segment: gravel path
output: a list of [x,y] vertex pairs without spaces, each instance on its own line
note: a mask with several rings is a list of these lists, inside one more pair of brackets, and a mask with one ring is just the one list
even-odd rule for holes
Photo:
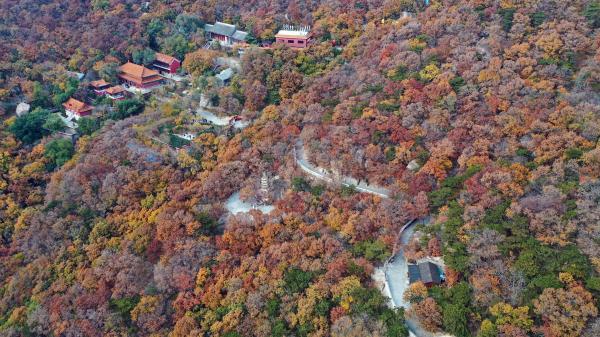
[[240,194],[241,193],[237,192],[230,196],[225,203],[225,207],[231,214],[246,213],[253,209],[259,210],[265,214],[269,213],[276,208],[272,205],[262,205],[258,206],[250,203],[245,202],[240,199]]
[[[206,110],[200,107],[197,111],[198,116],[205,119],[212,124],[219,126],[225,126],[230,125],[230,122],[233,117],[220,117],[211,112]],[[249,121],[235,121],[232,125],[236,128],[242,129],[249,125]]]

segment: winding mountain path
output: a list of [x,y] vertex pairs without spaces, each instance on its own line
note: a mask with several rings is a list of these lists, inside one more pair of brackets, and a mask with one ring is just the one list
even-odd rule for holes
[[[394,246],[395,255],[386,262],[383,268],[385,283],[383,291],[385,295],[391,297],[390,301],[393,308],[399,308],[408,309],[410,303],[404,302],[403,295],[409,285],[408,276],[408,264],[403,252],[403,247],[407,245],[414,232],[415,225],[421,222],[430,221],[426,219],[422,221],[415,219],[406,223],[400,230],[397,244],[401,245],[399,251]],[[312,165],[308,160],[304,146],[301,140],[297,140],[294,149],[294,157],[296,162],[301,169],[308,174],[318,179],[331,183],[336,181],[326,169]],[[341,183],[346,186],[353,186],[359,191],[376,195],[385,198],[390,198],[391,192],[384,188],[364,183],[359,184],[356,179],[349,177],[342,177]],[[411,337],[443,337],[448,336],[439,334],[435,335],[423,330],[415,320],[406,317],[406,323]]]
[[330,183],[339,182],[345,186],[352,186],[361,192],[368,193],[384,198],[391,198],[391,192],[387,189],[378,186],[366,184],[365,182],[360,182],[356,179],[351,177],[342,177],[341,180],[337,180],[332,177],[332,174],[325,169],[317,166],[315,166],[308,161],[306,151],[303,142],[299,138],[294,147],[294,157],[297,164],[303,171],[316,178]]

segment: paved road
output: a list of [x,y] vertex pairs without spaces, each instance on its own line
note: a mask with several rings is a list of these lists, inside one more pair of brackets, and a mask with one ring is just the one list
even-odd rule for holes
[[[295,145],[294,150],[294,155],[296,162],[303,171],[316,178],[327,182],[332,183],[336,181],[332,176],[332,174],[323,168],[315,166],[308,161],[304,145],[301,140],[298,140]],[[349,177],[342,177],[340,182],[346,186],[354,186],[359,191],[379,196],[383,198],[388,198],[391,196],[391,192],[384,188],[378,186],[366,184],[365,182],[358,182],[355,178]]]
[[399,240],[400,248],[396,254],[387,264],[385,270],[386,281],[392,297],[392,302],[395,307],[401,307],[408,309],[409,304],[403,300],[403,295],[409,285],[408,274],[408,265],[403,253],[403,247],[407,245],[414,231],[414,227],[417,222],[415,221],[411,221],[402,228]]
[[[408,264],[403,252],[403,247],[407,245],[414,232],[415,226],[420,223],[426,223],[430,221],[429,217],[421,220],[413,220],[401,227],[399,240],[400,248],[394,256],[388,261],[384,267],[385,279],[385,287],[388,289],[391,296],[391,303],[394,308],[403,307],[406,311],[409,307],[409,303],[403,300],[403,295],[409,285],[408,274]],[[442,337],[447,335],[438,334],[436,335],[423,330],[415,320],[406,317],[406,323],[411,336],[420,337],[430,337],[437,336]]]

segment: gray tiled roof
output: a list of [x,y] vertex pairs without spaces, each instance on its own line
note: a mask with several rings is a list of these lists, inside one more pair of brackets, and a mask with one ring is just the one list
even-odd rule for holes
[[440,273],[438,267],[434,264],[430,262],[423,262],[425,263],[413,264],[408,264],[408,271],[409,283],[413,283],[419,281],[421,281],[426,284],[430,283],[439,284],[441,283]]
[[230,79],[233,75],[233,71],[231,68],[227,68],[216,75],[216,79],[217,78],[223,82]]
[[247,32],[237,30],[233,35],[232,38],[239,41],[245,41],[246,38],[248,34]]
[[440,276],[438,269],[436,265],[430,262],[426,262],[418,265],[421,277],[422,282],[427,283],[433,283],[437,284],[441,283]]
[[230,37],[234,36],[233,35],[236,31],[236,27],[233,25],[228,24],[220,22],[217,21],[214,25],[208,24],[205,25],[205,31],[208,32],[226,36]]
[[414,264],[410,264],[408,265],[408,269],[409,283],[411,284],[415,282],[420,281],[420,272],[418,266]]

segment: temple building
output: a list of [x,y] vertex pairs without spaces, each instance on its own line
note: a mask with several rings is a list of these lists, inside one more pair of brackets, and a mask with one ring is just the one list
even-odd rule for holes
[[143,66],[128,62],[120,67],[118,76],[123,82],[127,86],[133,87],[141,90],[145,89],[149,89],[153,88],[162,84],[163,79],[157,71],[149,69]]
[[226,46],[230,46],[236,43],[245,43],[248,33],[243,31],[237,30],[236,26],[217,21],[215,24],[206,24],[204,29],[209,39],[218,41],[221,45]]
[[63,106],[69,119],[75,118],[73,119],[77,120],[82,117],[86,116],[91,115],[93,108],[85,103],[80,101],[73,98],[69,98],[63,105]]
[[153,68],[162,73],[172,74],[176,74],[181,65],[181,61],[176,58],[175,57],[160,53],[155,53],[155,59],[152,65]]
[[115,86],[113,86],[105,90],[106,96],[113,100],[121,100],[125,98],[125,91],[123,87],[119,85]]
[[105,90],[111,86],[111,84],[102,79],[99,80],[90,82],[90,86],[93,90],[95,94],[99,95],[103,95],[105,94]]

